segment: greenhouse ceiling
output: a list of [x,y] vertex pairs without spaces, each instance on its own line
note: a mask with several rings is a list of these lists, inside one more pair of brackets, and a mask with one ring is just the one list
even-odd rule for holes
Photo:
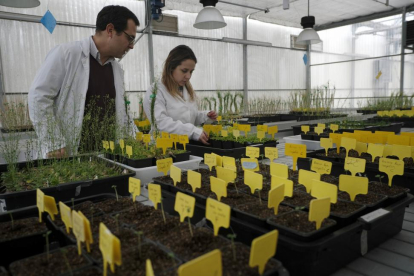
[[[401,8],[409,6],[414,4],[414,0],[310,0],[310,14],[316,17],[316,28],[319,29],[329,28],[333,24],[343,21],[361,18],[374,15],[379,15],[378,17],[384,17],[380,15],[394,12],[401,12]],[[291,7],[287,10],[283,10],[283,0],[218,0],[216,7],[223,15],[243,17],[249,15],[249,18],[280,25],[301,28],[300,21],[302,17],[307,15],[308,4],[308,0],[289,0]],[[179,10],[189,12],[198,13],[203,7],[198,0],[166,0],[166,7],[163,9]]]

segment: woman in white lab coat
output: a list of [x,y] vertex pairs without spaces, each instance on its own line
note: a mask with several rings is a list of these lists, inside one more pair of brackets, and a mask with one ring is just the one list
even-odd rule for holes
[[[195,93],[190,83],[190,79],[195,68],[197,60],[192,50],[187,45],[180,45],[173,49],[169,54],[165,62],[161,81],[158,81],[150,86],[146,92],[144,100],[144,109],[147,116],[151,122],[151,101],[155,96],[154,115],[155,121],[159,131],[164,131],[170,133],[183,135],[184,134],[188,135],[189,139],[199,141],[208,145],[208,135],[200,128],[195,127],[209,120],[216,120],[218,114],[214,111],[198,111]],[[156,89],[156,95],[153,93]]]

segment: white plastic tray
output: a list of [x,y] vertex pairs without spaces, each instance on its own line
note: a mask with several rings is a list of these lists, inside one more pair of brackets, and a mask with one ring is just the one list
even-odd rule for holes
[[324,149],[320,146],[320,142],[319,141],[303,140],[301,139],[301,135],[297,135],[293,136],[283,137],[283,140],[287,143],[298,144],[302,144],[306,145],[307,150],[315,150]]

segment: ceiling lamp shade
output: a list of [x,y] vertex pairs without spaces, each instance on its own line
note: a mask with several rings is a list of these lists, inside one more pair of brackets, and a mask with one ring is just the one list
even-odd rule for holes
[[301,24],[304,29],[299,35],[296,41],[297,44],[305,45],[316,44],[322,42],[322,41],[317,33],[313,28],[315,24],[315,17],[313,16],[309,16],[309,0],[308,1],[308,16],[302,17],[301,20]]
[[200,0],[200,3],[203,3],[204,8],[198,13],[196,20],[193,26],[194,27],[200,29],[216,29],[225,27],[227,25],[224,19],[219,10],[218,10],[214,7],[218,0]]
[[5,6],[15,8],[31,8],[36,7],[40,5],[40,1],[38,0],[0,0],[0,6]]

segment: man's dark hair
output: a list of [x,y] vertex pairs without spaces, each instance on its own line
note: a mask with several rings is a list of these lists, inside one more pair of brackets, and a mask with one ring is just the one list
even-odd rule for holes
[[96,32],[99,32],[105,30],[107,25],[111,23],[113,24],[115,29],[117,33],[119,33],[127,29],[127,21],[131,18],[138,27],[139,25],[139,21],[135,14],[131,12],[128,8],[122,6],[114,5],[109,6],[105,6],[98,14],[96,22]]

